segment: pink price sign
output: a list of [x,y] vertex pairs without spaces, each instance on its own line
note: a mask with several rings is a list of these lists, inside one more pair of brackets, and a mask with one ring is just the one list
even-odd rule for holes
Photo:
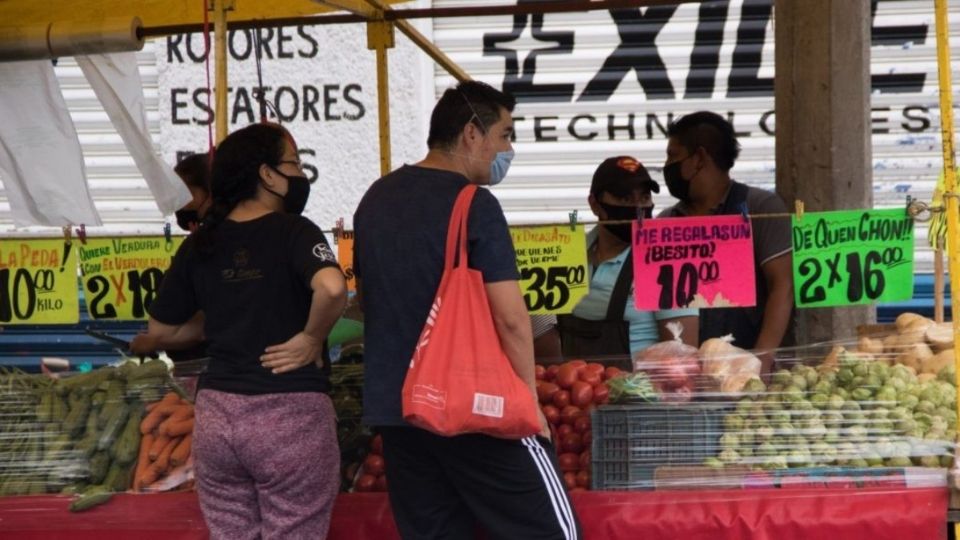
[[752,224],[741,215],[650,219],[633,223],[633,238],[635,297],[636,308],[640,310],[655,310],[685,308],[749,307],[756,305],[756,297]]

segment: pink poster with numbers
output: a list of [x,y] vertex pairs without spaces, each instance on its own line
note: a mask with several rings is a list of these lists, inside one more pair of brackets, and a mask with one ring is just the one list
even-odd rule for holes
[[756,296],[752,223],[741,215],[649,219],[633,225],[634,283],[636,309],[645,311],[682,308],[750,307],[756,305]]

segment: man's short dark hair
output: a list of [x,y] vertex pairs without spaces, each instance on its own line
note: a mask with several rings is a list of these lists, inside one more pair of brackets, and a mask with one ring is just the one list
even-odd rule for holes
[[187,186],[199,189],[207,193],[210,193],[210,168],[209,153],[195,153],[186,157],[176,164],[174,170]]
[[484,132],[500,119],[500,108],[505,109],[509,114],[514,110],[516,102],[515,98],[496,89],[487,84],[476,81],[463,81],[455,88],[447,89],[437,103],[432,113],[427,144],[430,149],[448,149],[456,145],[457,140],[468,122],[472,122]]
[[684,116],[668,125],[667,136],[675,139],[691,154],[701,147],[710,155],[717,167],[726,172],[732,168],[741,150],[733,125],[718,114],[706,111],[699,111]]

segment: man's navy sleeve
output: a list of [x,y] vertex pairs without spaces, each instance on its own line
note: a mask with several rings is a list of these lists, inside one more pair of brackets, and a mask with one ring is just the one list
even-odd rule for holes
[[468,219],[469,255],[469,264],[471,268],[481,271],[486,284],[500,281],[519,280],[514,248],[505,217],[497,199],[487,189],[478,189],[472,202]]

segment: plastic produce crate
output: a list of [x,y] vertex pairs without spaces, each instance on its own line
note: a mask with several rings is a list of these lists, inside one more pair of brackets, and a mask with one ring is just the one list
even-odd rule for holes
[[592,412],[592,490],[646,490],[654,488],[654,472],[657,467],[668,465],[695,465],[719,453],[719,439],[723,432],[723,417],[734,409],[734,404],[727,403],[641,404],[603,406]]

